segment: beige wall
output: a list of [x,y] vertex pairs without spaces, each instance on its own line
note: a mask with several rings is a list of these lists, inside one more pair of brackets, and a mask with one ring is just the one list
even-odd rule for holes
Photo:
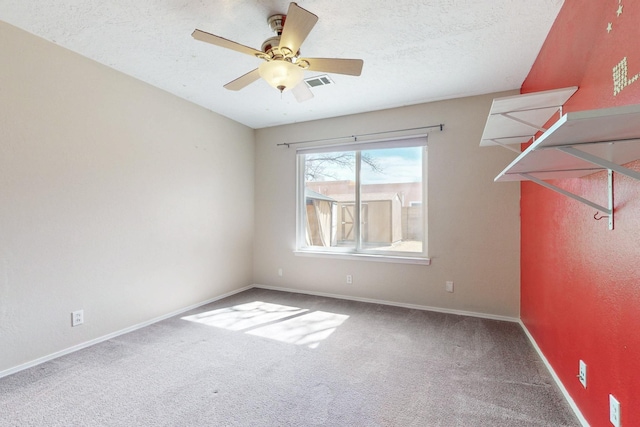
[[[254,131],[243,126],[0,22],[0,237],[0,372],[251,284],[251,262],[253,239]],[[84,309],[85,325],[71,329],[70,311]]]
[[[519,313],[519,183],[494,183],[493,178],[515,157],[513,153],[500,147],[480,148],[479,142],[493,97],[507,94],[488,95],[419,105],[344,117],[256,130],[256,198],[254,279],[257,284],[366,299],[370,299],[517,318]],[[295,146],[288,148],[275,144],[417,127],[445,123],[444,132],[434,131],[429,136],[428,173],[428,244],[432,265],[428,266],[317,258],[295,256]],[[447,293],[444,286],[447,280],[455,281],[455,293]],[[353,274],[353,284],[347,285],[345,279],[346,274]],[[278,277],[278,268],[283,268],[283,277]]]

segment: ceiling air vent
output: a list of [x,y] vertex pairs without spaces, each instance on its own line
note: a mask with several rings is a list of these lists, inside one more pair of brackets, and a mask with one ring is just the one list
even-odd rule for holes
[[316,76],[308,78],[304,80],[308,86],[312,88],[315,87],[329,85],[334,83],[330,78],[328,75],[322,75],[320,76]]

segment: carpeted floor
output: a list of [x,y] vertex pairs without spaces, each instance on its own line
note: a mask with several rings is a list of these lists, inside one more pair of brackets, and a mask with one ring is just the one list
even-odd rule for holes
[[448,426],[580,426],[576,418],[520,328],[512,323],[259,289],[252,289],[131,333],[0,379],[0,426]]

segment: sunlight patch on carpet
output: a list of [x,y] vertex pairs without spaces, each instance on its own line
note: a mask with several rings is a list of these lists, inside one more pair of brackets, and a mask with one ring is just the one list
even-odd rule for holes
[[269,338],[288,343],[299,345],[305,345],[311,348],[317,348],[320,342],[330,336],[349,316],[320,311],[310,313],[289,319],[252,330],[246,333],[253,335]]
[[309,310],[277,304],[272,304],[259,301],[243,304],[184,317],[182,319],[234,331],[239,331],[302,313],[306,312]]
[[329,336],[350,316],[320,311],[311,312],[307,309],[257,301],[183,317],[181,319],[233,331],[244,331],[248,334],[276,340],[287,343],[306,346],[310,348],[317,348],[320,342]]

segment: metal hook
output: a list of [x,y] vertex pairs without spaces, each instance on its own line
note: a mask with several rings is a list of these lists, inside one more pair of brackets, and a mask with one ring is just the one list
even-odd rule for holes
[[600,217],[597,217],[599,213],[599,211],[597,211],[594,215],[594,219],[599,221],[600,220],[604,218],[608,218],[610,216],[608,215],[600,215]]

